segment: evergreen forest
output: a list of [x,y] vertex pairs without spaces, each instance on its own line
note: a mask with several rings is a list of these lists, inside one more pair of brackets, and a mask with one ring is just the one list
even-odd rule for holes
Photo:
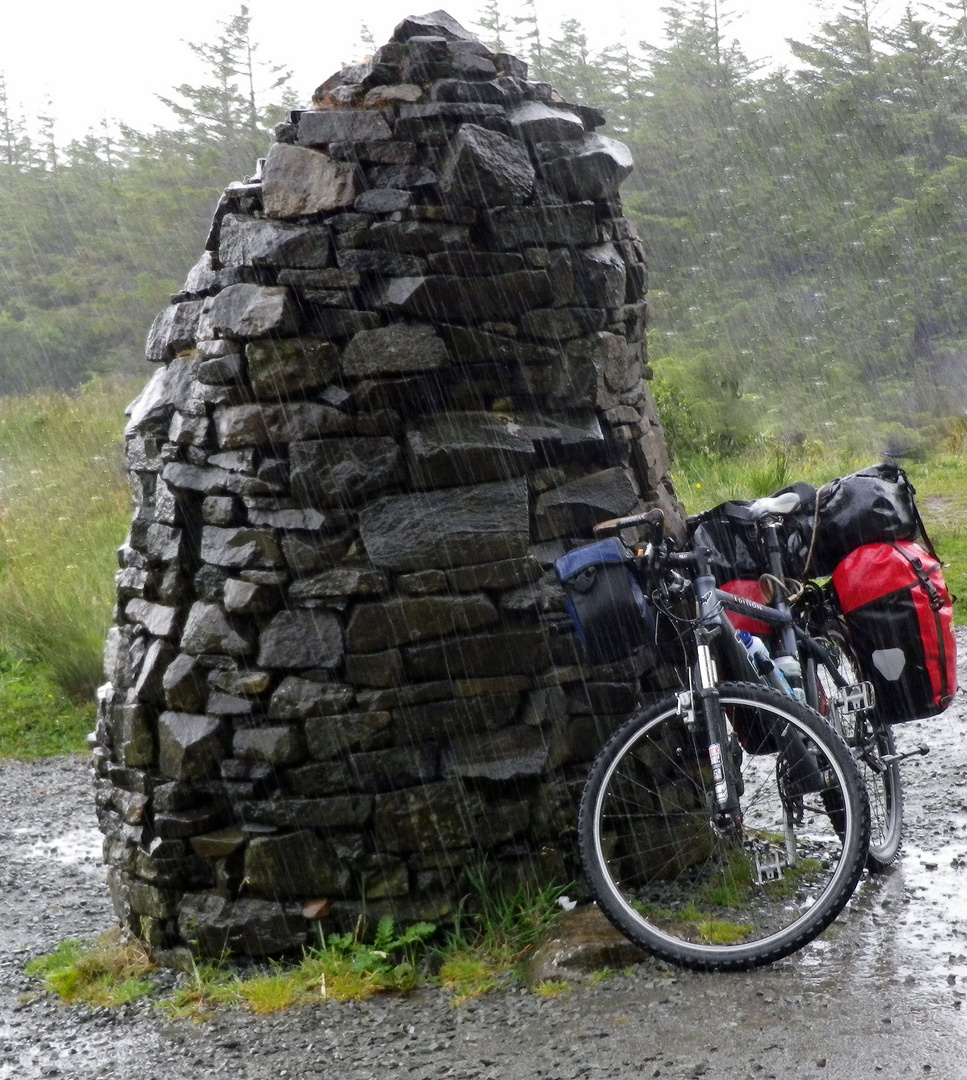
[[[533,77],[551,82],[567,100],[604,107],[610,134],[631,145],[637,168],[623,189],[625,205],[650,251],[651,358],[669,435],[682,452],[737,449],[761,432],[793,442],[845,423],[912,449],[967,406],[967,0],[946,0],[882,25],[872,0],[846,0],[809,40],[792,43],[793,65],[768,70],[738,47],[727,9],[715,0],[674,0],[664,8],[652,42],[621,41],[595,52],[577,20],[549,30],[538,21],[534,0],[487,0],[475,27],[485,41],[526,58]],[[250,174],[270,143],[272,126],[314,88],[293,83],[291,72],[261,60],[248,10],[226,17],[216,40],[193,45],[201,80],[167,91],[170,125],[145,132],[107,121],[65,147],[57,138],[56,109],[26,118],[13,105],[17,92],[0,78],[0,396],[45,388],[72,388],[101,375],[145,374],[142,346],[146,329],[199,254],[221,188]],[[373,39],[363,27],[361,52]]]

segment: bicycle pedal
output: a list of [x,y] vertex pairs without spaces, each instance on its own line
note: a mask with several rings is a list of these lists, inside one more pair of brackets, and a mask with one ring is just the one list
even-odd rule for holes
[[930,747],[924,744],[922,744],[912,750],[889,755],[885,755],[880,759],[885,766],[888,766],[914,756],[924,756],[930,753]]

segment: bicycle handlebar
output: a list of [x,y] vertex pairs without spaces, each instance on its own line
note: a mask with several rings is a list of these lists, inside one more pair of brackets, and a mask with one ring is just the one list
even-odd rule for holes
[[592,530],[596,536],[607,532],[614,532],[640,525],[648,525],[657,526],[663,524],[664,515],[661,509],[655,507],[649,511],[629,516],[606,520],[595,525]]

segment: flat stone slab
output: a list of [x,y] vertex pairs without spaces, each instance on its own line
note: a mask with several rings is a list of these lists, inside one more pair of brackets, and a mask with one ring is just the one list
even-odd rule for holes
[[408,373],[438,369],[449,362],[449,355],[445,344],[432,326],[419,323],[397,323],[386,327],[360,331],[353,337],[342,356],[342,367],[346,375],[358,377],[386,374]]
[[552,927],[525,962],[523,972],[525,983],[533,988],[547,981],[586,981],[589,974],[605,968],[620,969],[650,961],[650,955],[625,938],[606,918],[595,904],[588,904],[565,913]]
[[395,570],[419,570],[431,566],[442,568],[519,557],[525,554],[529,540],[528,499],[526,482],[522,479],[398,496],[388,496],[367,507],[360,515],[360,536],[373,564]]
[[334,160],[322,152],[305,147],[276,143],[271,147],[263,172],[262,187],[265,212],[269,218],[290,219],[350,208],[360,193],[358,170],[353,164]]

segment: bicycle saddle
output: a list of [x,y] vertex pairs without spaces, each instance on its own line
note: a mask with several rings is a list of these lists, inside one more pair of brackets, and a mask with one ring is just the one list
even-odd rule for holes
[[800,496],[794,492],[786,492],[779,495],[761,498],[749,504],[746,508],[750,515],[757,520],[769,515],[784,516],[792,513],[799,509],[801,505]]

